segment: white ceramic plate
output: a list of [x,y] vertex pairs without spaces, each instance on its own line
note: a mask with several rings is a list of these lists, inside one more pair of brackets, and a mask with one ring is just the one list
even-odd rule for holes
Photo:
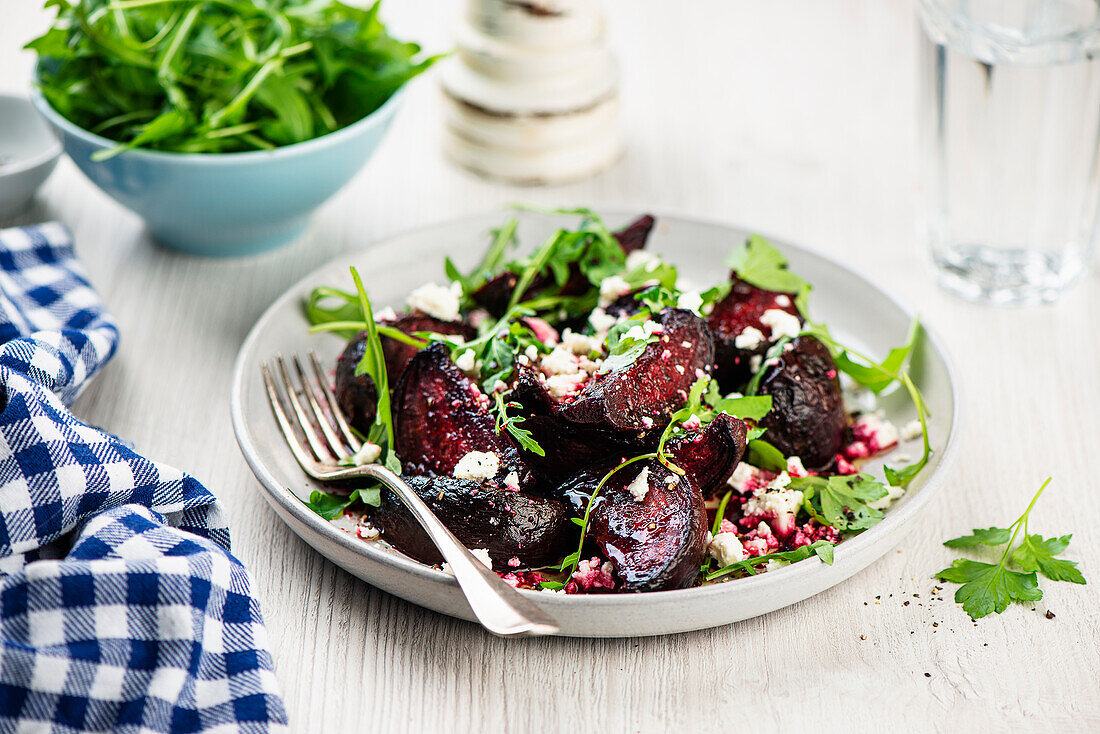
[[[375,307],[400,306],[410,290],[428,280],[445,281],[442,270],[443,255],[450,254],[461,270],[473,266],[487,244],[490,229],[500,225],[508,215],[496,212],[414,231],[328,264],[299,281],[265,312],[243,344],[235,368],[231,408],[235,432],[244,455],[262,485],[265,498],[294,532],[327,558],[366,582],[424,607],[467,620],[474,617],[452,576],[415,561],[379,542],[366,542],[338,529],[306,508],[301,501],[317,486],[301,472],[283,442],[262,389],[259,363],[275,355],[314,350],[331,366],[344,344],[329,334],[310,335],[300,304],[314,286],[324,284],[353,289],[347,266],[354,264],[362,275]],[[878,525],[838,545],[831,567],[814,558],[753,577],[691,589],[636,594],[566,595],[524,591],[558,621],[563,636],[612,637],[665,634],[723,625],[770,612],[812,596],[854,575],[900,542],[934,494],[944,488],[959,406],[950,367],[936,339],[926,333],[914,355],[911,373],[925,395],[932,416],[930,433],[936,456]],[[840,264],[795,246],[772,240],[789,257],[791,268],[815,285],[811,303],[814,318],[827,322],[839,339],[876,356],[903,342],[913,314],[877,286]],[[722,261],[733,245],[744,241],[747,231],[725,225],[673,217],[660,217],[647,247],[679,265],[681,277],[705,286],[727,277]],[[560,217],[523,213],[519,230],[521,244],[531,249],[565,221]],[[890,420],[899,426],[916,416],[905,395],[897,392],[878,401]],[[632,220],[637,212],[607,212],[603,216],[612,228]],[[919,454],[912,445],[897,450],[915,457]],[[865,468],[877,474],[881,461]]]

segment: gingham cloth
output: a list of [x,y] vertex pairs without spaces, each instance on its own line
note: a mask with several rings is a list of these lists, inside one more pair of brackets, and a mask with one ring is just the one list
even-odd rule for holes
[[281,732],[287,719],[273,673],[260,611],[245,568],[230,554],[225,515],[211,493],[188,475],[144,458],[118,438],[80,422],[66,407],[115,351],[119,332],[74,257],[68,232],[58,224],[0,231],[0,659],[0,732]]

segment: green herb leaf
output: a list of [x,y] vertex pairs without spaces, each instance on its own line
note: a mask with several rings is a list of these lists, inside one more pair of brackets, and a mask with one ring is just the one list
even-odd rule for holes
[[332,520],[342,515],[347,508],[359,498],[359,490],[352,491],[347,497],[336,494],[315,490],[311,492],[309,500],[304,503],[308,507],[326,520]]
[[1055,581],[1066,581],[1078,584],[1085,584],[1086,582],[1075,562],[1054,557],[1065,551],[1072,536],[1066,535],[1055,538],[1044,538],[1039,535],[1025,535],[1023,541],[1012,553],[1011,558],[1013,562],[1026,572],[1038,571],[1048,578]]
[[832,565],[834,558],[834,544],[824,540],[818,540],[811,544],[791,550],[762,555],[744,560],[719,569],[706,575],[706,580],[711,581],[737,571],[745,572],[751,575],[755,575],[757,566],[765,564],[773,560],[783,561],[793,563],[815,556],[819,558],[827,565]]
[[521,416],[509,416],[507,412],[509,407],[522,407],[517,403],[505,402],[503,393],[494,393],[494,405],[497,415],[496,429],[498,433],[502,430],[507,430],[523,448],[540,456],[545,456],[545,451],[533,438],[530,431],[519,427],[519,424],[524,422],[525,418]]
[[765,470],[781,472],[787,469],[786,457],[776,447],[764,440],[758,438],[748,441],[745,462]]
[[39,54],[38,86],[51,106],[73,124],[119,142],[117,147],[94,155],[99,160],[133,147],[185,153],[216,153],[275,148],[315,138],[356,122],[377,109],[406,82],[428,68],[437,58],[420,56],[420,47],[391,38],[377,16],[378,4],[365,11],[334,0],[311,0],[184,2],[173,0],[52,0],[44,5],[59,10],[52,28],[26,46]]
[[735,248],[727,259],[726,264],[743,280],[756,287],[771,291],[794,294],[800,311],[805,314],[805,303],[811,288],[809,283],[788,270],[788,260],[764,238],[754,234],[749,237],[746,243]]
[[1003,528],[992,527],[984,529],[974,529],[971,535],[962,536],[943,542],[946,547],[974,547],[980,545],[997,546],[1008,542],[1011,536],[1011,530]]
[[846,476],[838,475],[827,477],[810,476],[792,479],[790,488],[803,491],[803,508],[814,518],[823,524],[833,526],[840,530],[862,530],[877,524],[883,517],[882,511],[869,506],[869,503],[887,496],[889,490],[882,484],[866,473]]
[[[936,573],[936,577],[949,582],[962,584],[955,594],[955,601],[962,604],[965,611],[975,620],[993,612],[1002,613],[1012,601],[1038,601],[1044,594],[1038,587],[1036,572],[1040,572],[1049,579],[1081,584],[1087,583],[1074,562],[1054,557],[1068,548],[1071,535],[1048,538],[1028,534],[1028,518],[1037,501],[1051,481],[1049,477],[1036,493],[1022,515],[1006,529],[995,527],[974,530],[973,534],[944,542],[949,547],[999,546],[1003,544],[1005,548],[998,563],[993,564],[965,559],[956,559],[951,566]],[[1015,538],[1022,529],[1024,537],[1020,545],[1014,547]]]

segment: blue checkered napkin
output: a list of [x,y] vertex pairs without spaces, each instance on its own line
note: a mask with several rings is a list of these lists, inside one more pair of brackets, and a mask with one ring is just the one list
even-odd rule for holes
[[55,225],[0,231],[0,429],[0,732],[264,732],[283,729],[287,717],[277,689],[258,603],[251,594],[248,573],[231,554],[224,514],[212,494],[190,476],[142,457],[117,438],[80,422],[65,407],[116,349],[118,331],[75,260],[67,231]]

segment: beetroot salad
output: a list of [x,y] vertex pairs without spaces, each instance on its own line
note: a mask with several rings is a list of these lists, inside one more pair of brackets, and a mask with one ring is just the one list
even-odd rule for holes
[[[789,269],[784,255],[758,235],[730,245],[727,279],[699,288],[687,285],[673,262],[645,249],[656,220],[646,215],[613,232],[590,209],[559,211],[574,218],[527,256],[518,256],[515,218],[493,232],[481,261],[467,273],[445,260],[446,284],[428,282],[409,293],[404,307],[375,310],[354,268],[355,292],[317,287],[304,306],[314,330],[335,333],[348,341],[334,368],[334,390],[340,406],[365,445],[348,463],[382,463],[400,474],[451,531],[487,565],[514,586],[568,594],[657,591],[733,580],[815,556],[831,564],[834,545],[873,526],[929,460],[924,401],[905,368],[920,327],[880,362],[841,343],[809,311],[811,285]],[[442,564],[441,555],[394,494],[382,486],[312,492],[309,507],[366,542],[379,540],[426,564]],[[875,395],[897,389],[910,395],[918,419],[898,428],[873,409]],[[913,464],[886,467],[881,478],[860,470],[867,460],[919,438],[923,452]]]

